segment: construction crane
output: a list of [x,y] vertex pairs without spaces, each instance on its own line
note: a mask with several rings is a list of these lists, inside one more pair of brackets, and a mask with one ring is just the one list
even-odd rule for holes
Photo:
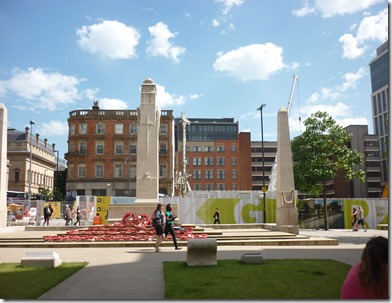
[[293,77],[293,81],[291,90],[288,103],[287,108],[287,114],[289,115],[291,107],[293,97],[296,84],[297,80],[298,80],[298,76],[294,74]]
[[191,175],[187,174],[186,167],[187,162],[186,157],[186,126],[191,124],[189,123],[191,123],[186,117],[184,112],[181,113],[182,127],[182,135],[183,133],[182,140],[182,171],[177,171],[175,177],[175,184],[176,194],[181,196],[182,197],[186,196],[186,192],[191,191],[191,189],[187,180]]

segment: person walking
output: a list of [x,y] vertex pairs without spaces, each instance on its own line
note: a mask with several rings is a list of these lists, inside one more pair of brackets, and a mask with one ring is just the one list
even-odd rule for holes
[[216,208],[215,212],[213,218],[214,216],[214,224],[218,223],[219,225],[220,223],[220,215],[219,208]]
[[66,222],[65,223],[66,226],[70,226],[72,221],[72,212],[70,208],[69,209],[69,205],[66,205],[65,214],[64,212],[64,217]]
[[74,225],[75,227],[78,223],[80,227],[80,223],[81,215],[80,208],[78,205],[76,212],[76,223],[75,221]]
[[182,247],[178,247],[176,236],[175,231],[174,233],[173,227],[174,221],[177,217],[176,215],[172,213],[172,206],[169,202],[166,207],[165,217],[166,221],[164,233],[166,238],[169,233],[172,237],[175,248],[175,250],[180,250],[181,248]]
[[340,298],[343,299],[389,299],[389,294],[388,289],[389,269],[388,258],[389,254],[388,245],[388,239],[380,236],[369,239],[362,253],[360,262],[352,266],[342,286]]
[[48,205],[46,205],[43,210],[44,217],[44,221],[43,225],[44,227],[46,222],[47,226],[49,226],[49,221],[52,214],[53,209],[50,204]]
[[358,220],[357,229],[359,229],[359,226],[362,226],[362,230],[363,228],[365,233],[367,231],[366,226],[366,224],[364,222],[364,212],[361,206],[358,206]]
[[357,211],[355,207],[354,206],[352,213],[352,225],[353,231],[358,231],[357,218]]
[[164,230],[163,231],[164,223],[163,203],[158,203],[156,208],[153,214],[152,224],[155,229],[157,237],[156,243],[155,246],[155,251],[158,252],[162,252],[161,248],[160,250],[160,245],[163,240],[163,236]]

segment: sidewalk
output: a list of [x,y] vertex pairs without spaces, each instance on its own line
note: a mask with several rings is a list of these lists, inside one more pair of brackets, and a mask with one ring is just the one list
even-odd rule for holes
[[[86,267],[73,275],[40,297],[38,300],[164,300],[164,285],[163,262],[172,261],[181,261],[186,262],[187,251],[186,247],[179,251],[175,251],[173,246],[162,247],[163,253],[156,253],[153,247],[130,247],[96,248],[89,247],[67,248],[0,248],[0,262],[20,262],[21,258],[28,251],[55,251],[63,262],[71,262],[84,261],[89,263]],[[300,230],[300,234],[312,237],[328,237],[339,239],[339,246],[318,246],[312,247],[294,246],[218,246],[217,253],[217,260],[232,259],[240,260],[243,253],[262,253],[264,259],[332,259],[349,264],[354,264],[359,261],[364,245],[371,237],[378,236],[388,237],[388,230],[373,230],[354,232],[350,230]],[[23,236],[24,232],[17,232],[13,235],[19,234]]]

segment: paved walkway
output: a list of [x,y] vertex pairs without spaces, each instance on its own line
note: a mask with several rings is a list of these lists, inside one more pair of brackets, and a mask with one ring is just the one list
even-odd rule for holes
[[[163,253],[156,253],[153,248],[133,247],[95,248],[90,247],[86,248],[0,248],[0,262],[19,262],[27,251],[44,251],[48,252],[55,251],[63,262],[85,261],[89,263],[85,268],[79,271],[40,297],[39,300],[132,300],[164,300],[164,288],[163,261],[186,261],[187,252],[186,247],[179,251],[175,251],[173,246],[163,248]],[[307,235],[311,237],[324,237],[336,238],[340,241],[338,246],[316,246],[312,247],[290,246],[218,246],[217,260],[230,259],[235,259],[239,260],[244,253],[261,252],[264,259],[287,259],[291,258],[332,259],[349,264],[354,264],[359,261],[364,245],[371,237],[380,236],[388,237],[388,230],[373,230],[354,232],[350,230],[300,230],[300,235]],[[17,235],[23,237],[27,232],[13,231],[13,236]],[[0,233],[8,232],[2,228]]]

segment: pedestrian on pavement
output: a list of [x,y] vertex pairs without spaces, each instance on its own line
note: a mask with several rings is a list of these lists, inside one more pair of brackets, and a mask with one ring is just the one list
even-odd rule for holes
[[220,223],[220,215],[219,208],[216,208],[215,212],[213,218],[214,216],[214,224],[218,223],[219,225]]
[[366,224],[364,222],[364,212],[361,206],[358,206],[359,209],[358,212],[359,219],[358,220],[357,229],[359,229],[359,226],[362,226],[362,230],[363,228],[365,233],[367,231],[366,226]]
[[388,288],[389,284],[388,279],[389,274],[388,255],[388,239],[381,236],[372,238],[368,241],[362,253],[361,261],[353,266],[349,272],[343,285],[342,284],[340,299],[389,299],[388,294]]
[[46,205],[43,210],[44,216],[44,221],[43,225],[44,227],[46,222],[47,226],[49,226],[49,221],[52,214],[53,209],[50,204],[48,205]]
[[75,227],[78,223],[80,227],[80,223],[81,215],[80,208],[78,205],[76,212],[76,223],[75,221],[74,225]]
[[66,222],[65,223],[66,226],[70,226],[72,221],[72,212],[70,208],[69,209],[69,205],[66,205],[65,214],[64,212],[64,217]]
[[156,208],[153,214],[153,223],[152,221],[153,227],[154,227],[156,232],[157,238],[155,246],[155,252],[159,252],[163,251],[159,248],[162,241],[163,241],[164,225],[164,220],[163,205],[162,203],[158,203]]
[[177,217],[176,215],[172,213],[172,206],[169,202],[166,207],[165,217],[166,221],[164,233],[166,238],[169,233],[172,237],[175,248],[175,250],[180,250],[181,248],[182,247],[178,247],[176,236],[175,231],[174,233],[173,227],[174,221]]
[[357,218],[357,211],[355,207],[354,206],[352,213],[352,225],[353,231],[358,231]]

